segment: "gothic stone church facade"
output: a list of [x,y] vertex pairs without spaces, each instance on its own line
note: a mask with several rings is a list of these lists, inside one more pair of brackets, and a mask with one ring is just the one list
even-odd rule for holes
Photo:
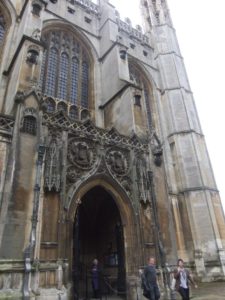
[[173,266],[178,257],[182,257],[198,278],[204,281],[223,279],[225,274],[225,223],[219,195],[213,175],[203,135],[166,0],[144,0],[140,2],[145,28],[145,35],[140,26],[133,28],[130,20],[122,21],[114,7],[106,0],[100,0],[97,5],[89,0],[1,0],[0,5],[0,264],[0,299],[11,295],[12,299],[82,299],[90,290],[89,269],[94,258],[98,258],[109,285],[130,300],[135,299],[139,278],[139,269],[145,265],[148,256],[153,255],[157,258],[157,266],[163,273],[166,265]]

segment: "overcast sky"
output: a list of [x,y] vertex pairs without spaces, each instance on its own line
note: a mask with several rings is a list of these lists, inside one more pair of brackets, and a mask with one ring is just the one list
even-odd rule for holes
[[[219,189],[224,209],[225,209],[225,173],[222,172],[225,167],[225,104],[224,96],[225,78],[224,74],[225,70],[225,27],[224,22],[225,0],[167,0],[170,10],[174,26],[176,30],[181,51],[187,71],[189,80],[194,96],[200,120],[205,137],[218,188]],[[122,19],[127,16],[131,19],[134,26],[141,23],[139,9],[139,0],[109,0],[119,11]]]

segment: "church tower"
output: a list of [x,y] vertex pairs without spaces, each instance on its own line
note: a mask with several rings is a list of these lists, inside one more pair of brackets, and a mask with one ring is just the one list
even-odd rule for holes
[[90,272],[93,260],[97,258],[104,275],[102,293],[109,295],[113,291],[129,300],[141,299],[140,272],[149,256],[156,256],[162,297],[166,292],[168,267],[173,268],[178,257],[182,257],[198,278],[203,281],[225,279],[225,225],[223,211],[188,79],[166,0],[140,0],[145,30],[140,26],[133,27],[130,19],[123,21],[115,7],[107,0],[100,0],[97,4],[89,0],[1,0],[0,7],[0,299],[10,296],[16,299],[80,299],[91,296],[91,283]]
[[215,181],[206,146],[204,136],[202,132],[191,89],[189,83],[182,56],[180,52],[175,30],[172,23],[167,2],[166,0],[144,0],[140,2],[146,28],[154,40],[154,44],[155,50],[154,55],[160,75],[160,88],[159,115],[162,133],[162,138],[164,142],[164,159],[168,185],[169,201],[171,205],[175,222],[178,256],[195,263],[196,271],[198,275],[206,279],[207,276],[215,276],[210,273],[210,261],[217,260],[222,269],[217,273],[225,275],[224,260],[224,216],[220,198]]

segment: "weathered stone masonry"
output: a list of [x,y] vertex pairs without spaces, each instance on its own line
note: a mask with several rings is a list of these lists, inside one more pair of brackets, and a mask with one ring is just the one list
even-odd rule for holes
[[0,299],[7,297],[14,299],[80,299],[86,295],[90,281],[88,273],[93,259],[98,258],[111,286],[129,300],[136,299],[140,288],[139,269],[144,266],[149,255],[156,255],[162,294],[166,285],[165,266],[173,267],[178,257],[183,257],[199,280],[206,281],[224,279],[225,265],[225,227],[223,211],[190,87],[166,0],[140,0],[145,30],[138,26],[134,29],[130,20],[121,20],[119,14],[107,0],[100,0],[97,5],[89,0],[3,0],[0,4]]

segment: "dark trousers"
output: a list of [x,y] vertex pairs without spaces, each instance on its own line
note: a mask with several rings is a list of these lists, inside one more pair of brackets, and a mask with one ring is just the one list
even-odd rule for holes
[[182,300],[190,300],[189,295],[189,288],[186,289],[182,287],[181,288],[180,286],[178,291],[182,297]]
[[151,285],[150,287],[149,294],[150,298],[148,298],[152,300],[156,300],[160,299],[160,294],[159,289],[157,285]]

